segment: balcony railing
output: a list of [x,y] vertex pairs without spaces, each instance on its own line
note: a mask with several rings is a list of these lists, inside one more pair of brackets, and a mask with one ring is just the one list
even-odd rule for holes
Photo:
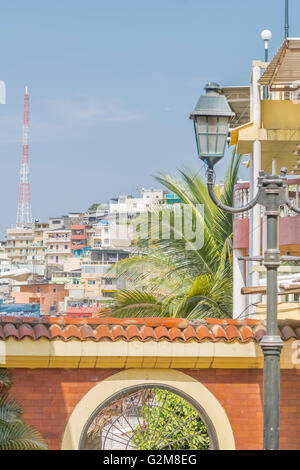
[[[250,182],[241,182],[236,184],[235,188],[234,197],[234,204],[236,207],[245,205],[249,202],[250,198]],[[288,179],[288,185],[289,199],[299,208],[300,192],[300,179],[292,178],[294,179]],[[296,216],[297,214],[286,206],[281,209],[280,215],[281,217]],[[249,218],[249,211],[234,215],[236,219]],[[261,205],[261,213],[263,216],[263,208]],[[255,187],[255,192],[257,189]]]

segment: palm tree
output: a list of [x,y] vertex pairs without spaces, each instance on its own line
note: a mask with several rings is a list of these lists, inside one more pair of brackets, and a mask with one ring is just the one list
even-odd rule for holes
[[8,390],[11,385],[10,373],[5,369],[0,369],[0,450],[46,450],[47,446],[45,441],[37,430],[32,427],[25,424],[21,419],[22,409],[15,399],[9,395]]
[[[232,252],[233,224],[232,215],[224,212],[214,205],[209,196],[205,183],[192,171],[180,171],[181,178],[161,175],[155,179],[178,196],[183,204],[191,209],[192,219],[187,218],[184,211],[181,212],[182,223],[188,226],[192,224],[203,227],[204,238],[203,245],[199,247],[197,240],[189,240],[184,236],[178,239],[174,222],[174,213],[171,211],[171,237],[150,241],[139,241],[136,255],[116,263],[118,278],[126,278],[133,285],[133,289],[119,292],[117,301],[112,310],[114,316],[156,316],[202,318],[209,316],[223,318],[232,317]],[[228,206],[233,204],[234,188],[237,178],[241,157],[233,152],[223,187],[217,189],[219,199]],[[148,219],[140,219],[140,227],[149,225]],[[204,205],[204,215],[199,209],[199,205]],[[158,224],[164,219],[161,214]],[[160,226],[152,227],[158,231]]]

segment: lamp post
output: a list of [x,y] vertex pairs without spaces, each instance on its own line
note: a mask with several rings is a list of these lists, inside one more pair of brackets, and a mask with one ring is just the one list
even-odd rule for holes
[[261,37],[264,42],[265,48],[265,62],[268,62],[268,57],[269,43],[270,39],[271,41],[272,35],[271,31],[267,30],[263,30],[261,33]]
[[300,209],[294,206],[288,198],[287,183],[287,168],[282,168],[279,175],[268,175],[264,172],[260,171],[257,185],[258,189],[255,198],[243,207],[232,207],[224,205],[217,197],[214,191],[214,166],[224,155],[230,120],[233,115],[225,96],[221,94],[220,86],[215,83],[210,83],[205,87],[206,95],[200,97],[195,109],[190,116],[194,123],[197,146],[199,158],[207,164],[207,186],[209,194],[214,203],[221,209],[234,214],[248,211],[257,204],[264,206],[267,219],[267,247],[263,256],[245,258],[246,261],[263,261],[267,271],[267,325],[266,334],[260,342],[264,357],[264,387],[263,391],[264,427],[264,450],[277,450],[279,446],[279,413],[280,391],[280,355],[283,343],[278,333],[277,316],[277,271],[281,260],[285,261],[292,258],[280,256],[278,237],[278,218],[280,214],[280,207],[286,205],[295,212],[300,214]]

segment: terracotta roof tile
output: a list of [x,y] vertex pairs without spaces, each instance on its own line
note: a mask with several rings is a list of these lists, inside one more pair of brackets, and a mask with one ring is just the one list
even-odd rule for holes
[[93,338],[91,339],[96,339],[96,336],[91,326],[87,325],[83,325],[80,329],[81,337],[81,339],[85,340],[86,339]]
[[78,327],[72,324],[73,325],[70,325],[65,329],[64,334],[66,339],[75,338],[82,340],[81,336],[80,331]]
[[240,334],[243,341],[248,341],[246,340],[253,339],[254,337],[254,335],[252,329],[251,330],[250,326],[245,325],[240,328]]
[[123,338],[127,339],[126,334],[126,333],[123,327],[119,325],[114,325],[112,329],[111,330],[111,337],[112,337],[114,341],[115,339],[123,337]]
[[13,316],[5,316],[1,317],[2,324],[3,323],[20,323],[21,320],[17,317]]
[[188,327],[184,329],[183,334],[186,341],[193,339],[197,340],[198,338],[195,330],[190,324]]
[[105,338],[110,338],[108,339],[112,340],[112,338],[111,334],[107,325],[101,325],[97,327],[96,332],[96,339],[99,340]]
[[212,339],[212,335],[207,327],[208,326],[202,325],[197,328],[196,329],[197,336],[200,340],[207,339],[207,338]]
[[179,328],[173,327],[169,329],[169,336],[172,342],[173,340],[179,339],[184,341],[185,339],[184,335],[183,334]]
[[153,328],[144,325],[141,329],[141,339],[143,340],[152,339],[150,338],[156,339],[155,334]]
[[255,326],[253,330],[254,335],[257,341],[259,341],[265,336],[266,332],[266,327],[264,325],[260,324],[256,326]]
[[35,336],[35,339],[40,339],[38,338],[44,337],[50,339],[50,333],[46,326],[43,324],[35,324],[33,328]]
[[129,341],[130,340],[133,338],[139,338],[140,340],[140,333],[138,327],[134,325],[131,325],[127,327],[126,331],[126,335]]
[[295,329],[296,336],[299,340],[300,338],[300,327],[296,328]]
[[52,325],[51,325],[49,329],[51,337],[51,339],[58,338],[56,337],[65,339],[64,333],[59,325],[54,324]]
[[33,328],[30,325],[26,324],[21,324],[19,328],[19,339],[23,339],[25,337],[29,337],[33,339],[35,339],[35,336]]
[[32,317],[28,316],[22,316],[20,320],[23,322],[21,323],[37,323],[39,319],[39,318]]
[[18,331],[15,325],[11,323],[4,324],[3,331],[5,338],[6,339],[10,337],[14,337],[17,339],[19,339],[19,336]]
[[225,330],[226,336],[229,341],[236,339],[241,339],[239,331],[237,327],[231,324],[225,328]]
[[[215,319],[211,318],[203,320],[192,319],[194,320],[167,318],[132,318],[122,319],[106,317],[80,318],[52,317],[48,316],[40,318],[4,316],[0,318],[0,339],[4,340],[11,337],[21,340],[28,337],[34,340],[45,338],[50,340],[59,339],[66,341],[73,338],[83,341],[90,340],[99,341],[108,339],[112,341],[118,340],[131,341],[137,339],[144,341],[218,341],[228,342],[233,341],[243,342],[254,341],[260,341],[266,333],[265,321],[253,320]],[[279,333],[285,342],[291,338],[300,339],[300,320],[279,320]]]
[[225,330],[219,325],[221,324],[216,324],[212,326],[212,329],[213,337],[217,340],[225,339],[226,340],[228,339]]
[[158,339],[167,338],[165,339],[170,339],[170,337],[169,332],[167,328],[163,326],[157,326],[155,329],[155,334]]
[[292,328],[292,327],[288,325],[284,325],[286,326],[283,326],[280,332],[283,340],[288,340],[291,338],[297,338],[297,334],[296,333]]

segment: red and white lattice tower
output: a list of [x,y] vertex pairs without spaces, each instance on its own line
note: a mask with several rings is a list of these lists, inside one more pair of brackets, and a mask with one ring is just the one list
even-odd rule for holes
[[28,86],[25,87],[24,102],[23,123],[22,160],[20,172],[20,177],[19,194],[17,214],[17,221],[16,225],[20,228],[28,227],[32,227],[31,193],[30,189],[29,174],[28,144],[29,134],[29,101]]

